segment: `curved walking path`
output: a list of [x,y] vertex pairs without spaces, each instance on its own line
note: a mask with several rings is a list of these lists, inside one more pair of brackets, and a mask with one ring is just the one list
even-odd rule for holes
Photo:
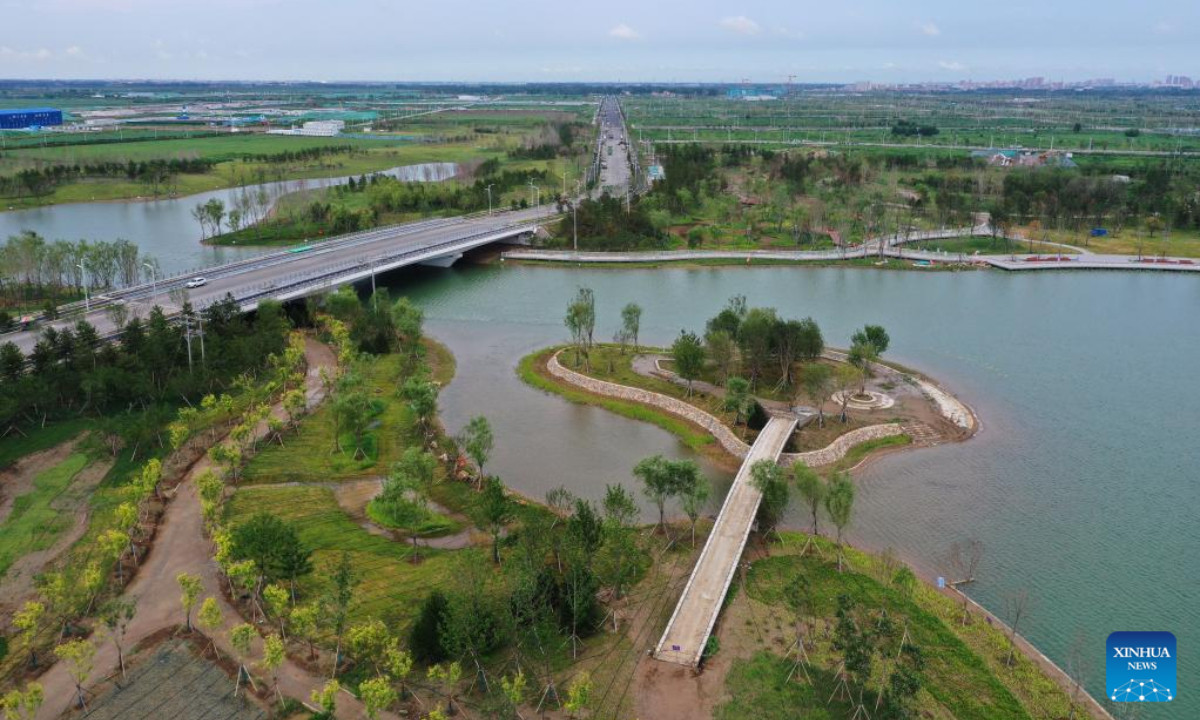
[[[212,639],[224,654],[233,655],[227,632],[243,620],[236,609],[227,602],[221,590],[222,582],[207,539],[194,478],[211,466],[206,454],[191,467],[174,492],[165,512],[149,554],[122,596],[136,604],[136,613],[127,630],[124,645],[128,649],[162,629],[182,626],[184,621],[177,575],[184,572],[200,576],[203,586],[202,598],[213,596],[221,608],[225,623]],[[45,702],[36,716],[37,720],[54,720],[74,705],[74,685],[63,662],[50,667],[38,680],[45,688]],[[304,347],[308,365],[305,383],[307,405],[310,410],[323,399],[325,393],[320,371],[337,363],[328,346],[309,339]],[[284,695],[307,701],[312,690],[322,686],[326,679],[316,676],[287,659],[279,670],[279,689]],[[114,644],[98,631],[91,637],[97,648],[89,688],[120,672]],[[362,705],[346,692],[338,700],[338,718],[357,718],[362,716]],[[257,637],[250,657],[261,660],[263,643]],[[271,410],[278,417],[285,417],[282,407],[277,403]],[[266,433],[265,423],[255,430],[261,435]]]
[[[743,459],[749,454],[751,447],[741,439],[718,418],[709,413],[681,400],[652,391],[600,380],[568,369],[559,362],[560,349],[547,360],[547,369],[549,373],[566,382],[589,392],[644,404],[669,412],[697,425],[712,434],[725,450],[738,459]],[[824,448],[800,453],[778,454],[779,461],[790,465],[802,460],[812,468],[831,464],[844,457],[851,447],[870,440],[904,433],[904,427],[895,422],[858,428],[843,435]]]

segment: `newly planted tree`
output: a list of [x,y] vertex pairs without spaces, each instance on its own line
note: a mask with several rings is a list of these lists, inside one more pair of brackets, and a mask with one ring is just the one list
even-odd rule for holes
[[836,538],[838,553],[838,571],[841,572],[844,558],[842,539],[844,529],[850,524],[855,495],[855,488],[847,473],[841,472],[833,475],[829,481],[824,500],[826,510],[837,531]]
[[186,573],[181,573],[177,575],[177,581],[181,590],[180,602],[185,612],[185,624],[188,631],[193,629],[191,618],[192,611],[198,599],[202,589],[201,581],[198,576]]

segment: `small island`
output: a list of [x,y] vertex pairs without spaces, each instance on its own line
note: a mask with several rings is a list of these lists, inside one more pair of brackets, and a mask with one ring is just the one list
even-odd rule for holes
[[[780,457],[781,465],[799,462],[835,471],[853,468],[874,455],[906,446],[925,446],[968,439],[979,425],[970,408],[921,373],[881,360],[891,341],[883,327],[868,324],[854,334],[849,351],[826,348],[819,325],[811,319],[782,319],[774,308],[749,308],[743,297],[733,297],[721,312],[707,322],[703,336],[684,330],[669,348],[644,347],[637,344],[641,311],[635,304],[625,307],[623,325],[614,343],[588,343],[586,328],[572,344],[545,348],[524,358],[519,367],[523,379],[531,385],[661,426],[720,464],[738,466],[771,415],[796,416],[796,426]],[[584,289],[572,304],[588,304],[589,291]]]

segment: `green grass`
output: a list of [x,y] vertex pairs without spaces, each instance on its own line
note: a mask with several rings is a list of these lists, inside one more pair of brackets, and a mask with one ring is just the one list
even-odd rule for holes
[[[1026,242],[1007,242],[1002,238],[993,240],[989,237],[968,237],[942,240],[920,241],[902,247],[931,252],[946,252],[953,256],[960,253],[971,255],[977,252],[983,254],[1029,253],[1031,246]],[[1076,251],[1056,245],[1034,242],[1032,246],[1032,252],[1048,254],[1074,254]]]
[[836,688],[836,678],[832,672],[813,668],[809,670],[812,684],[793,678],[789,683],[788,678],[793,662],[766,651],[758,651],[748,660],[739,659],[734,662],[726,679],[725,690],[730,698],[715,709],[715,720],[745,720],[748,707],[753,709],[753,717],[757,720],[793,720],[800,717],[806,720],[831,720],[850,717],[852,709],[844,700],[836,697],[830,705],[825,704]]
[[[463,529],[462,523],[444,514],[435,511],[425,510],[420,523],[416,525],[414,534],[418,537],[439,537],[456,533]],[[374,522],[380,526],[397,529],[407,530],[408,524],[396,519],[376,501],[372,500],[366,507],[366,514]]]
[[881,449],[907,446],[912,443],[912,438],[905,434],[877,438],[860,443],[851,447],[843,458],[836,463],[834,467],[835,471],[847,470],[855,467],[869,455]]
[[0,576],[6,573],[13,563],[23,555],[51,547],[61,533],[73,524],[74,518],[73,513],[64,513],[55,507],[55,502],[70,492],[72,481],[90,463],[86,454],[73,453],[60,463],[40,473],[35,477],[33,489],[15,498],[11,514],[0,527]]
[[294,523],[305,545],[314,550],[313,561],[317,570],[302,581],[300,590],[307,600],[316,597],[324,587],[325,568],[338,559],[343,551],[349,553],[360,582],[355,592],[352,621],[381,617],[393,625],[405,626],[416,614],[419,604],[432,589],[452,583],[467,555],[482,552],[475,549],[444,551],[421,547],[420,552],[424,560],[415,564],[410,562],[413,552],[411,545],[371,534],[356,524],[339,506],[330,488],[310,486],[289,486],[285,487],[242,487],[227,502],[226,517],[233,526],[265,508],[286,521]]
[[[838,595],[850,595],[862,609],[886,610],[894,621],[907,625],[911,641],[922,648],[926,662],[923,689],[918,698],[919,709],[933,717],[992,720],[1032,718],[1046,720],[1068,717],[1069,697],[1029,659],[1019,653],[1012,668],[1005,664],[1008,643],[1003,631],[977,618],[966,626],[960,624],[961,610],[956,602],[920,581],[907,593],[893,582],[896,566],[885,563],[880,557],[847,548],[847,571],[839,573],[834,562],[836,549],[825,538],[813,538],[820,554],[811,552],[802,558],[796,554],[808,537],[800,533],[784,533],[783,542],[773,544],[770,557],[754,561],[747,579],[747,593],[757,615],[767,614],[768,633],[773,622],[777,631],[776,646],[781,652],[793,636],[789,620],[778,617],[786,583],[799,572],[808,579],[818,628],[833,626]],[[768,709],[790,697],[803,704],[803,694],[780,682],[779,667],[791,668],[779,655],[763,652],[748,660],[736,660],[726,685],[732,700],[723,707],[732,709],[758,695]],[[836,668],[837,655],[822,632],[810,634],[814,644],[808,655],[818,670],[817,688],[825,682],[821,674]],[[843,712],[830,717],[849,717]]]
[[75,418],[51,423],[36,429],[28,428],[24,429],[24,435],[14,433],[3,438],[0,444],[0,469],[10,466],[23,456],[51,448],[73,438],[81,432],[92,427],[94,420],[87,418]]
[[298,433],[286,435],[282,446],[276,444],[263,449],[246,465],[243,483],[344,480],[386,474],[392,463],[400,458],[412,426],[412,420],[404,402],[396,394],[401,382],[401,357],[394,355],[376,357],[368,356],[358,362],[356,370],[361,373],[369,390],[381,408],[374,422],[367,445],[374,450],[364,458],[355,458],[350,437],[344,434],[341,439],[342,450],[337,450],[334,443],[335,421],[332,404],[325,403],[300,421]]
[[694,449],[700,449],[714,442],[712,437],[673,415],[640,404],[592,394],[548,377],[538,370],[538,365],[558,348],[553,348],[535,352],[522,358],[518,366],[518,375],[528,384],[536,388],[559,395],[571,402],[597,406],[629,418],[654,424],[678,436],[685,444]]

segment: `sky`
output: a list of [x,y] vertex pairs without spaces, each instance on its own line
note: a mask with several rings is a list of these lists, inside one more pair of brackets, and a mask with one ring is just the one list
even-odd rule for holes
[[374,0],[0,0],[0,79],[162,79],[372,81],[533,81],[782,82],[795,75],[795,82],[898,82],[1008,79],[1033,76],[1069,80],[1106,77],[1147,82],[1171,74],[1200,77],[1200,3],[1195,0],[1008,0],[1001,2],[926,0],[905,3],[892,0],[763,0],[752,2],[622,0],[576,3],[542,0],[425,0],[421,2]]

